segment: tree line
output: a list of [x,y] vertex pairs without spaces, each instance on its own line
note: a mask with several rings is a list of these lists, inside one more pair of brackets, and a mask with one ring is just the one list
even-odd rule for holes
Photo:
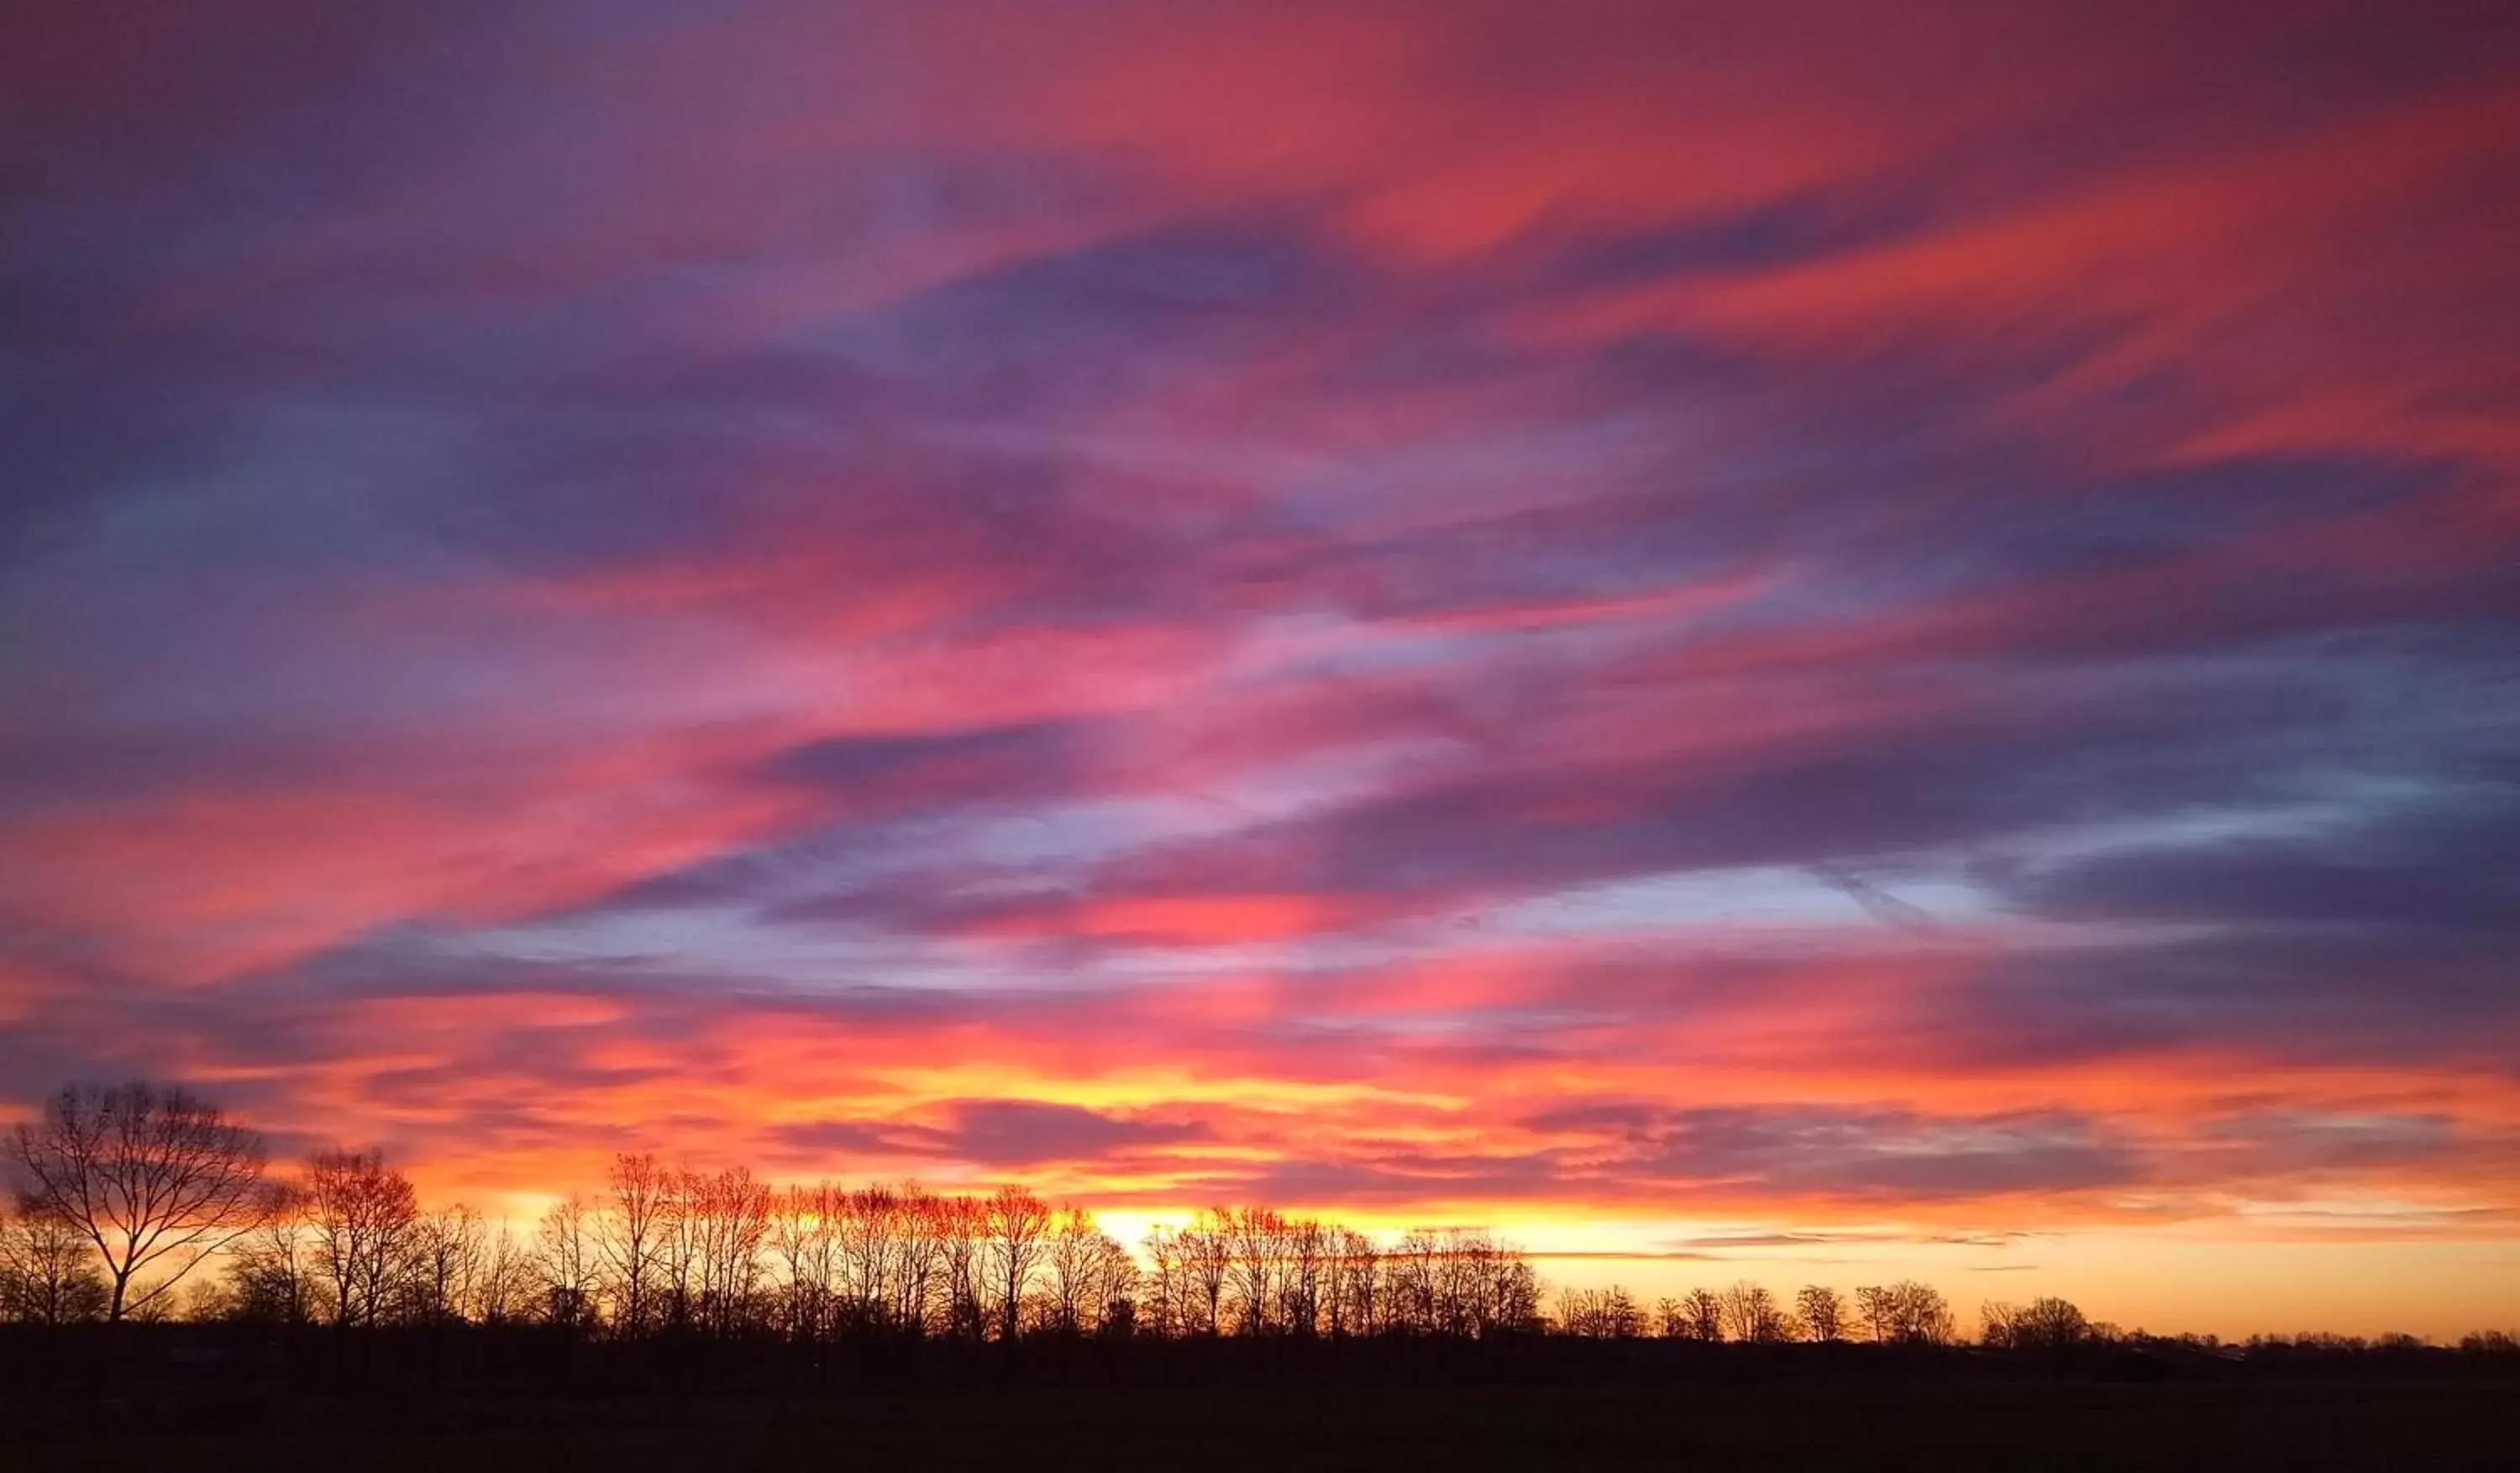
[[[562,1199],[523,1232],[462,1206],[428,1210],[408,1178],[374,1151],[321,1150],[287,1177],[270,1171],[262,1139],[180,1087],[68,1086],[13,1135],[14,1211],[0,1221],[0,1321],[48,1324],[181,1317],[292,1326],[540,1325],[611,1338],[771,1337],[813,1344],[896,1337],[985,1343],[1040,1337],[1451,1337],[1550,1334],[1581,1339],[1952,1346],[1964,1340],[1947,1298],[1927,1283],[1803,1288],[1788,1302],[1749,1280],[1641,1305],[1625,1288],[1565,1289],[1550,1305],[1527,1254],[1484,1229],[1427,1228],[1385,1241],[1340,1224],[1259,1206],[1217,1207],[1148,1232],[1133,1253],[1081,1207],[1055,1205],[1019,1185],[962,1195],[907,1184],[770,1184],[742,1166],[702,1172],[633,1153],[616,1156],[600,1192]],[[2057,1351],[2124,1338],[2060,1298],[1983,1306],[1976,1343],[2015,1351]],[[2470,1349],[2509,1350],[2509,1336],[2487,1335]]]

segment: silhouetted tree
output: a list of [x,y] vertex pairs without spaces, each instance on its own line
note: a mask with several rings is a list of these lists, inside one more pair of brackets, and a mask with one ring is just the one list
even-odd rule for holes
[[1543,1326],[1541,1280],[1529,1262],[1519,1251],[1482,1228],[1454,1234],[1454,1250],[1469,1270],[1476,1300],[1468,1330],[1479,1337],[1498,1331],[1527,1331]]
[[399,1276],[407,1269],[420,1210],[413,1184],[399,1173],[385,1169],[380,1153],[328,1150],[310,1160],[302,1201],[313,1230],[316,1261],[331,1289],[333,1322],[345,1325],[373,1325],[383,1320]]
[[1088,1213],[1071,1205],[1058,1216],[1048,1235],[1047,1253],[1049,1299],[1045,1326],[1060,1333],[1073,1333],[1099,1323],[1099,1273],[1101,1233]]
[[487,1234],[473,1285],[471,1315],[484,1325],[502,1325],[521,1321],[532,1314],[538,1279],[536,1254],[503,1222],[495,1232]]
[[779,1194],[772,1213],[770,1244],[781,1270],[781,1326],[792,1340],[814,1340],[828,1332],[831,1322],[834,1269],[831,1204],[837,1189],[829,1181],[815,1186],[791,1185]]
[[1890,1292],[1885,1286],[1867,1285],[1856,1288],[1855,1295],[1858,1315],[1868,1339],[1875,1343],[1887,1343],[1892,1337],[1893,1315]]
[[1212,1337],[1222,1333],[1227,1289],[1232,1272],[1231,1246],[1215,1213],[1194,1216],[1177,1236],[1191,1291],[1190,1304],[1196,1331]]
[[1231,1267],[1229,1280],[1240,1334],[1266,1334],[1273,1326],[1273,1312],[1280,1302],[1280,1280],[1284,1268],[1290,1224],[1282,1214],[1260,1206],[1221,1208],[1216,1215],[1225,1235]]
[[661,1239],[658,1259],[657,1315],[662,1327],[680,1332],[693,1326],[699,1292],[704,1178],[688,1168],[668,1172],[662,1180]]
[[545,1321],[566,1328],[584,1328],[597,1322],[601,1253],[594,1240],[592,1215],[583,1199],[573,1194],[550,1207],[538,1224],[533,1261],[534,1272],[542,1292]]
[[1856,1292],[1858,1312],[1871,1339],[1880,1343],[1946,1345],[1956,1339],[1956,1328],[1948,1303],[1938,1290],[1915,1280],[1906,1280],[1887,1286],[1862,1286]]
[[608,1192],[597,1234],[619,1329],[633,1335],[646,1332],[655,1313],[655,1298],[671,1214],[676,1200],[671,1177],[651,1155],[623,1153],[615,1155],[608,1176]]
[[982,1337],[986,1323],[985,1283],[988,1272],[985,1250],[988,1231],[988,1211],[985,1203],[970,1197],[957,1196],[941,1199],[935,1210],[936,1258],[944,1333],[959,1340],[975,1341]]
[[1957,1328],[1949,1303],[1938,1290],[1915,1280],[1904,1280],[1892,1286],[1896,1317],[1896,1337],[1907,1344],[1949,1345],[1957,1339]]
[[1560,1293],[1555,1324],[1561,1333],[1581,1338],[1629,1339],[1642,1334],[1644,1316],[1625,1288],[1615,1285],[1599,1290],[1565,1289]]
[[913,1182],[896,1187],[878,1184],[856,1191],[832,1190],[826,1201],[840,1322],[851,1328],[923,1332],[938,1311],[934,1302],[943,1278],[951,1276],[945,1259],[962,1251],[946,1240],[956,1231],[947,1204]]
[[1175,1231],[1160,1224],[1149,1229],[1141,1244],[1146,1266],[1142,1278],[1138,1319],[1146,1333],[1167,1337],[1188,1332],[1186,1273],[1181,1263]]
[[406,1278],[397,1308],[398,1316],[415,1323],[445,1323],[463,1320],[472,1313],[485,1234],[481,1217],[470,1207],[459,1204],[437,1212],[425,1214],[414,1224]]
[[1652,1319],[1653,1331],[1657,1336],[1668,1339],[1688,1339],[1687,1312],[1681,1299],[1671,1296],[1663,1296],[1655,1302]]
[[137,1082],[115,1087],[68,1085],[48,1099],[40,1120],[15,1128],[12,1153],[25,1180],[21,1211],[70,1228],[92,1244],[109,1286],[107,1318],[116,1321],[156,1306],[200,1263],[254,1228],[265,1209],[263,1141],[257,1134],[228,1122],[220,1110],[180,1088]]
[[288,1183],[268,1183],[264,1222],[230,1248],[228,1312],[241,1318],[293,1327],[310,1322],[318,1313],[320,1269],[313,1243],[313,1230],[305,1213],[302,1188]]
[[[1678,1319],[1679,1337],[1710,1343],[1721,1342],[1724,1331],[1723,1304],[1717,1293],[1703,1288],[1691,1290],[1680,1300]],[[1668,1320],[1665,1333],[1671,1333]]]
[[986,1199],[985,1247],[989,1283],[1001,1338],[1012,1341],[1019,1335],[1023,1305],[1032,1285],[1043,1252],[1043,1240],[1051,1222],[1051,1208],[1027,1189],[1007,1184]]
[[[723,1336],[772,1326],[797,1341],[869,1334],[1058,1335],[1358,1335],[1395,1333],[1468,1339],[1552,1326],[1569,1336],[1625,1340],[1647,1332],[1709,1342],[1834,1341],[1847,1333],[1850,1306],[1833,1288],[1805,1286],[1790,1309],[1755,1282],[1660,1301],[1650,1318],[1624,1287],[1564,1291],[1544,1319],[1539,1279],[1525,1255],[1483,1229],[1415,1228],[1386,1248],[1358,1230],[1255,1205],[1219,1207],[1147,1235],[1145,1269],[1081,1207],[1054,1210],[1031,1191],[1011,1184],[982,1197],[941,1196],[913,1183],[769,1187],[743,1168],[664,1171],[647,1156],[616,1157],[602,1200],[563,1199],[544,1215],[529,1247],[461,1205],[424,1214],[410,1183],[376,1154],[335,1151],[312,1158],[301,1188],[262,1183],[247,1212],[258,1226],[231,1243],[228,1286],[187,1310],[286,1324],[326,1317],[340,1324],[509,1322],[536,1313],[553,1324],[631,1336],[689,1329]],[[82,1272],[110,1313],[110,1293],[88,1263],[95,1240],[58,1221],[23,1215],[0,1226],[0,1317],[52,1321],[83,1314]],[[1956,1339],[1948,1301],[1930,1285],[1911,1280],[1857,1289],[1853,1316],[1875,1342],[1947,1346]],[[2057,1349],[2115,1335],[2059,1298],[1984,1306],[1987,1345]],[[2307,1336],[2289,1346],[2326,1351],[2348,1341]]]
[[699,1323],[706,1332],[723,1335],[735,1332],[749,1324],[762,1272],[762,1254],[770,1229],[771,1191],[740,1165],[698,1180],[691,1207],[698,1221]]
[[39,1212],[22,1212],[0,1223],[0,1322],[59,1325],[102,1319],[108,1312],[110,1289],[95,1266],[92,1244],[70,1224]]
[[1765,1286],[1743,1279],[1733,1284],[1721,1294],[1721,1317],[1732,1339],[1748,1343],[1775,1343],[1790,1338],[1788,1321],[1774,1296]]
[[1484,1231],[1462,1228],[1409,1231],[1384,1257],[1383,1320],[1388,1327],[1414,1333],[1476,1338],[1501,1329],[1527,1329],[1541,1323],[1540,1284],[1526,1258]]
[[1139,1267],[1125,1246],[1105,1233],[1098,1233],[1095,1244],[1096,1260],[1092,1269],[1102,1319],[1092,1328],[1102,1334],[1135,1334],[1136,1302],[1141,1276]]
[[1283,1238],[1284,1264],[1279,1287],[1282,1309],[1280,1319],[1289,1332],[1302,1336],[1320,1334],[1326,1279],[1331,1251],[1331,1234],[1318,1219],[1305,1218],[1289,1222]]
[[893,1263],[889,1275],[891,1287],[890,1320],[897,1328],[912,1334],[923,1334],[935,1314],[949,1212],[945,1199],[913,1181],[902,1184],[895,1193],[895,1222]]
[[1843,1338],[1846,1325],[1846,1309],[1843,1299],[1835,1289],[1821,1285],[1807,1285],[1797,1293],[1796,1310],[1805,1333],[1813,1341],[1824,1343],[1835,1342]]
[[1981,1307],[1983,1344],[1994,1347],[2032,1352],[2050,1352],[2069,1349],[2092,1338],[2092,1327],[2079,1308],[2059,1297],[2042,1297],[2019,1309],[2002,1302],[1988,1302]]
[[1335,1336],[1374,1334],[1382,1327],[1381,1293],[1382,1259],[1379,1248],[1365,1234],[1350,1228],[1336,1227],[1331,1233],[1331,1279],[1329,1299],[1329,1332]]

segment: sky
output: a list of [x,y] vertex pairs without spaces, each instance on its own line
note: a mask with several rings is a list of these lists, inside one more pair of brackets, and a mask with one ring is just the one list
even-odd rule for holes
[[0,1119],[69,1078],[181,1077],[271,1134],[278,1153],[379,1144],[435,1197],[523,1213],[635,1148],[774,1176],[1025,1182],[1128,1225],[1252,1199],[1375,1225],[1501,1224],[1562,1284],[1935,1280],[1960,1302],[2068,1292],[2098,1317],[2160,1329],[2456,1332],[2520,1320],[2520,8],[2441,4],[868,4],[449,3],[390,6],[50,6],[0,58]]

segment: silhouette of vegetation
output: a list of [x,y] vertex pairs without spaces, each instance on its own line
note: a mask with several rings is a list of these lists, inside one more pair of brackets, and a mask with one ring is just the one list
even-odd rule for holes
[[1821,1343],[1836,1343],[1844,1338],[1846,1316],[1843,1297],[1834,1288],[1816,1284],[1805,1286],[1797,1292],[1795,1310],[1798,1323],[1809,1339]]
[[138,1082],[116,1087],[71,1084],[48,1099],[40,1120],[14,1129],[11,1153],[22,1176],[21,1208],[29,1217],[65,1227],[91,1242],[108,1288],[106,1314],[112,1321],[155,1308],[193,1269],[260,1223],[269,1205],[262,1184],[264,1146],[258,1135],[227,1122],[221,1112],[181,1089]]
[[1928,1284],[1803,1285],[1788,1302],[1756,1281],[1694,1289],[1646,1308],[1622,1286],[1562,1290],[1549,1300],[1527,1254],[1490,1232],[1462,1227],[1423,1228],[1383,1241],[1350,1227],[1262,1206],[1216,1206],[1124,1245],[1085,1211],[1012,1185],[968,1196],[901,1184],[767,1183],[741,1167],[706,1172],[621,1154],[598,1194],[562,1198],[523,1231],[458,1205],[433,1210],[379,1151],[320,1150],[280,1181],[267,1176],[257,1140],[180,1089],[68,1089],[16,1144],[22,1187],[0,1224],[0,1428],[89,1425],[107,1404],[162,1423],[214,1415],[298,1418],[321,1406],[390,1417],[417,1406],[584,1407],[629,1398],[799,1397],[968,1384],[1233,1389],[1287,1383],[1344,1390],[1542,1383],[1564,1386],[1987,1381],[2026,1375],[2117,1383],[2250,1383],[2270,1375],[2391,1376],[2455,1370],[2508,1384],[2520,1373],[2520,1341],[2495,1330],[2441,1348],[2407,1337],[2275,1336],[2241,1343],[2119,1331],[2056,1296],[1981,1306],[1979,1334],[1964,1343],[1945,1296]]
[[107,1280],[94,1264],[93,1245],[76,1228],[59,1216],[37,1207],[12,1221],[0,1220],[0,1321],[48,1326],[86,1322],[108,1317],[111,1296]]
[[2092,1339],[2095,1331],[2079,1308],[2062,1298],[2043,1297],[2017,1309],[2002,1302],[1989,1302],[1982,1307],[1981,1344],[1993,1347],[2024,1351],[2052,1352],[2070,1351]]

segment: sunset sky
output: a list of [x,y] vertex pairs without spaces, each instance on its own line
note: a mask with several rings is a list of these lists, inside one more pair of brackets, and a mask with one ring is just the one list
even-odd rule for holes
[[435,1198],[524,1215],[632,1147],[772,1175],[1027,1183],[1135,1227],[1208,1202],[1259,1200],[1378,1226],[1500,1224],[1561,1284],[1934,1280],[1959,1304],[2062,1291],[2098,1317],[2156,1329],[2461,1332],[2520,1317],[2520,6],[2273,4],[333,4],[44,6],[0,46],[0,1120],[68,1078],[180,1077],[272,1134],[277,1152],[380,1144]]

